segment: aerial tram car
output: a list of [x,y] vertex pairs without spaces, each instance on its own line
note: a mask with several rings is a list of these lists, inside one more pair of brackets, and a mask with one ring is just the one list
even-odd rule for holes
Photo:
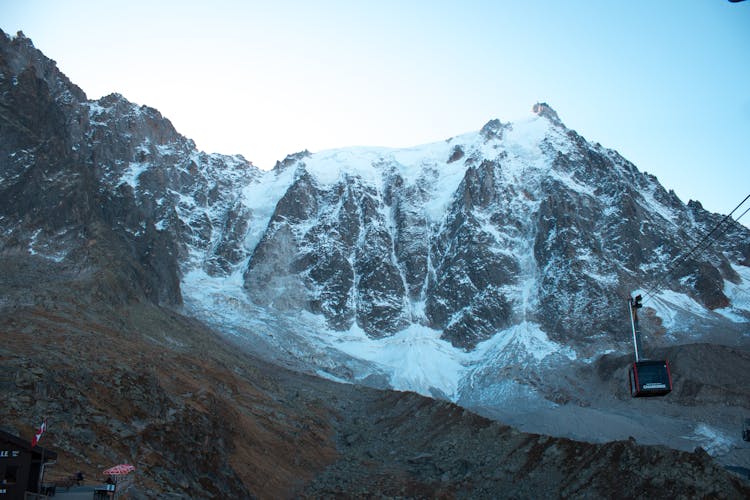
[[[638,323],[638,311],[642,306],[642,295],[628,298],[635,357],[635,361],[629,366],[629,384],[631,397],[664,396],[672,391],[672,381],[669,363],[665,360],[640,360],[641,345],[640,334]],[[669,275],[688,262],[688,257],[697,251],[704,251],[724,234],[730,226],[728,225],[712,238],[711,237],[726,221],[737,222],[732,217],[733,213],[742,207],[745,202],[750,198],[749,194],[730,213],[725,216],[692,248],[683,256],[672,262],[668,271],[662,277],[649,293],[653,294]],[[750,440],[750,427],[746,421],[743,430],[743,439]],[[738,2],[744,0],[729,0],[733,2]]]
[[638,323],[637,310],[642,307],[642,296],[638,295],[634,298],[629,298],[629,307],[635,355],[635,359],[629,368],[629,385],[631,397],[642,397],[663,396],[672,391],[672,380],[668,360],[644,360],[640,359],[641,344]]

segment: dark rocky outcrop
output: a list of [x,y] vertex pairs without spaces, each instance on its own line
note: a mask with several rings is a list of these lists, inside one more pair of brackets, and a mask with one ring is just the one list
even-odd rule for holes
[[257,171],[242,159],[200,153],[155,109],[130,103],[117,93],[92,102],[22,35],[12,39],[4,34],[0,34],[0,199],[0,250],[7,252],[27,251],[66,266],[112,269],[119,277],[120,299],[127,300],[143,299],[164,304],[181,304],[180,264],[190,259],[188,246],[217,247],[214,270],[220,273],[244,257],[237,244],[237,234],[245,229],[244,213],[236,205],[238,181],[251,179]]

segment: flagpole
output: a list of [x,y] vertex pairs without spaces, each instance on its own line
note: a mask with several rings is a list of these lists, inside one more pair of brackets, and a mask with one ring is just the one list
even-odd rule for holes
[[[38,482],[37,493],[41,493],[42,483],[43,483],[44,469],[45,448],[42,446],[42,452],[40,464],[40,469],[38,478]],[[45,417],[42,424],[40,428],[40,432],[38,440],[34,435],[34,446],[38,446],[39,441],[46,430],[47,424],[47,418]]]
[[44,466],[44,460],[45,450],[42,446],[42,453],[40,465],[40,471],[39,475],[37,492],[41,494],[42,482],[43,484]]

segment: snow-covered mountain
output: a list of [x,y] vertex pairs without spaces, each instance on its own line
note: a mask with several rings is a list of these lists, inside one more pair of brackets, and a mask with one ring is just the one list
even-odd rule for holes
[[92,102],[23,37],[4,42],[0,81],[4,133],[0,141],[0,252],[33,255],[56,263],[62,272],[88,272],[98,262],[124,276],[128,288],[112,290],[105,272],[98,293],[110,300],[147,300],[180,308],[244,343],[249,349],[277,363],[337,380],[419,392],[477,408],[502,409],[512,401],[528,410],[550,408],[569,401],[587,403],[587,396],[573,378],[605,354],[626,355],[630,349],[626,299],[638,288],[647,292],[642,324],[647,348],[704,341],[750,342],[750,230],[731,224],[718,242],[668,270],[723,218],[692,201],[687,204],[615,152],[590,142],[566,127],[549,105],[537,102],[527,118],[507,124],[493,119],[476,132],[409,149],[353,148],[291,155],[265,173],[241,157],[202,153],[154,109],[135,105],[116,93]]
[[[564,126],[550,106],[538,103],[528,118],[511,124],[493,120],[477,132],[410,149],[356,148],[293,155],[236,190],[247,220],[239,258],[221,272],[193,263],[184,265],[183,292],[188,307],[201,317],[241,336],[256,336],[274,350],[292,354],[312,368],[343,379],[360,380],[378,373],[393,387],[460,399],[463,385],[472,384],[486,367],[564,363],[611,351],[628,351],[626,299],[633,290],[655,285],[687,250],[720,219],[704,211],[696,201],[687,205],[613,151],[588,142]],[[718,244],[671,273],[648,301],[647,331],[654,332],[653,344],[695,340],[694,327],[700,324],[703,332],[721,329],[747,333],[750,301],[738,290],[750,280],[748,231],[737,224]],[[215,257],[208,248],[203,260],[210,263]]]

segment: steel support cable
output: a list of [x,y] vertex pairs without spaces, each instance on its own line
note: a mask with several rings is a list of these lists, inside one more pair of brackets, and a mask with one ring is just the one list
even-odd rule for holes
[[647,290],[643,299],[644,302],[655,295],[661,290],[661,286],[672,273],[681,267],[694,252],[705,243],[708,242],[705,248],[701,249],[701,253],[707,249],[713,243],[718,241],[718,237],[726,233],[730,226],[728,225],[726,229],[710,242],[709,238],[727,221],[736,222],[750,210],[749,208],[739,216],[736,220],[731,217],[733,213],[737,211],[750,197],[750,193],[728,214],[723,217],[701,240],[684,255],[675,259],[669,268],[657,283]]
[[713,243],[718,242],[731,228],[742,225],[739,223],[740,219],[750,211],[750,206],[746,210],[735,219],[730,219],[730,223],[725,226],[714,236],[713,241],[709,241],[707,245],[705,245],[697,251],[695,257],[698,258],[704,255],[706,251],[710,248]]
[[[735,219],[732,220],[736,226],[740,226],[739,222],[742,217],[746,215],[750,210],[750,206],[746,210]],[[738,287],[734,290],[746,296],[750,297],[750,291],[743,290],[743,289]],[[721,233],[719,233],[715,239],[716,241],[724,235],[732,225],[728,225],[726,229]],[[707,249],[703,249],[699,254],[700,256]]]

